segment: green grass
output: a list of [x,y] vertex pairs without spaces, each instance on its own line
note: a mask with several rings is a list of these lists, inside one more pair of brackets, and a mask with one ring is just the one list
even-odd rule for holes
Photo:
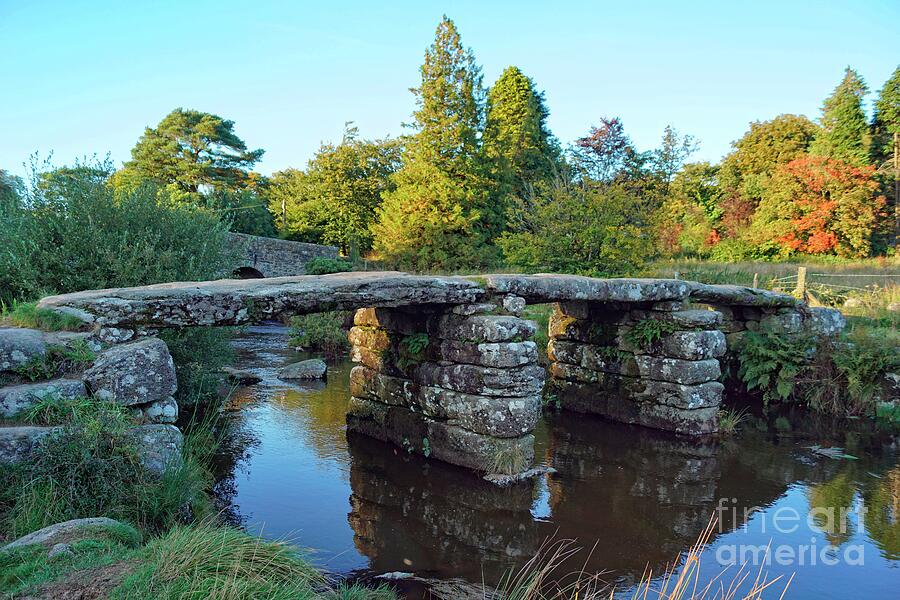
[[554,309],[554,304],[537,304],[526,306],[523,316],[526,319],[535,321],[536,325],[536,331],[533,337],[539,356],[539,363],[548,365],[547,348],[549,341],[549,321]]
[[343,326],[350,313],[346,311],[331,311],[297,316],[293,317],[290,323],[291,331],[290,344],[301,348],[307,351],[324,353],[327,357],[332,358],[346,354],[350,349],[350,345],[346,331]]
[[65,373],[75,371],[81,371],[93,362],[96,358],[95,353],[91,350],[86,341],[78,339],[65,346],[49,346],[44,355],[31,357],[27,362],[16,367],[14,371],[21,378],[32,382],[51,379],[58,377]]
[[46,331],[78,331],[83,330],[88,326],[85,322],[71,315],[37,307],[37,302],[23,302],[13,301],[10,307],[5,305],[0,306],[0,326],[10,326],[35,329]]

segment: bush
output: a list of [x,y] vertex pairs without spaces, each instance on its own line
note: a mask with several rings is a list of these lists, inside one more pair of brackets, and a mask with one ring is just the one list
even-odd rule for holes
[[169,281],[210,279],[231,269],[234,258],[227,249],[227,228],[211,211],[187,206],[173,206],[159,200],[161,192],[153,186],[145,185],[115,190],[106,183],[112,165],[103,163],[92,167],[79,166],[34,175],[21,205],[2,208],[0,223],[0,300],[9,305],[16,299],[29,300],[50,293],[61,293],[90,289],[139,285]]
[[316,257],[309,261],[304,268],[307,275],[321,275],[342,272],[348,272],[352,271],[352,266],[350,262],[339,258]]
[[322,352],[331,358],[342,355],[349,351],[350,345],[344,325],[352,313],[345,311],[332,311],[298,316],[291,318],[291,334],[290,343],[307,351]]

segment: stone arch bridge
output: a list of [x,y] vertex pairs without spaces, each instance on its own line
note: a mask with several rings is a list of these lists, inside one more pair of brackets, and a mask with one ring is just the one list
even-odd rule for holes
[[[532,467],[534,430],[545,394],[553,396],[561,408],[687,435],[716,433],[722,391],[720,362],[744,331],[767,328],[787,334],[808,326],[828,336],[844,327],[839,311],[809,308],[790,296],[758,289],[659,279],[600,279],[567,275],[416,276],[398,272],[361,272],[314,276],[170,283],[142,287],[87,291],[44,298],[39,306],[76,316],[92,324],[102,340],[152,335],[159,328],[242,325],[285,316],[335,310],[357,310],[350,334],[353,360],[349,428],[450,463],[491,474],[518,475]],[[549,371],[538,364],[535,323],[522,317],[527,304],[555,303],[549,327]]]

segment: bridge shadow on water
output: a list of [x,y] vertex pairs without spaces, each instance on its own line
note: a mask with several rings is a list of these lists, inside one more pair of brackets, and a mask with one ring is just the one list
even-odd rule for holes
[[[528,483],[498,489],[473,473],[346,430],[344,416],[348,400],[349,363],[332,365],[327,385],[294,387],[278,380],[273,364],[294,358],[284,347],[284,338],[248,332],[239,341],[244,365],[264,376],[260,386],[239,389],[234,402],[234,442],[224,456],[219,486],[224,505],[234,520],[269,537],[295,536],[301,545],[315,548],[317,561],[330,570],[355,575],[403,571],[423,576],[493,582],[531,558],[546,538],[573,539],[584,549],[559,570],[560,575],[583,567],[589,572],[608,571],[608,579],[626,587],[649,567],[657,572],[691,546],[723,500],[726,508],[711,544],[754,542],[808,543],[811,536],[838,546],[861,542],[869,551],[866,570],[828,570],[824,589],[798,580],[799,598],[830,590],[889,585],[900,558],[900,476],[894,439],[839,431],[829,444],[855,447],[861,460],[843,461],[813,456],[807,448],[812,442],[800,435],[758,430],[751,422],[739,437],[700,441],[584,415],[547,412],[535,431],[538,461],[556,470]],[[785,505],[803,512],[817,506],[847,509],[849,516],[838,523],[805,525],[788,537],[759,530],[760,518]],[[806,573],[808,567],[775,567],[774,574]],[[760,507],[743,534],[744,508]],[[861,503],[871,508],[864,519],[857,511]],[[721,566],[709,564],[707,573],[717,573]]]

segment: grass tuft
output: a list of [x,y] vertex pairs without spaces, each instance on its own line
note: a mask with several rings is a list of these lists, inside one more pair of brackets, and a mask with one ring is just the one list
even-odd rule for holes
[[10,306],[0,305],[0,325],[4,325],[48,331],[80,331],[85,329],[88,324],[74,316],[48,309],[38,308],[37,302],[19,302],[14,300]]

